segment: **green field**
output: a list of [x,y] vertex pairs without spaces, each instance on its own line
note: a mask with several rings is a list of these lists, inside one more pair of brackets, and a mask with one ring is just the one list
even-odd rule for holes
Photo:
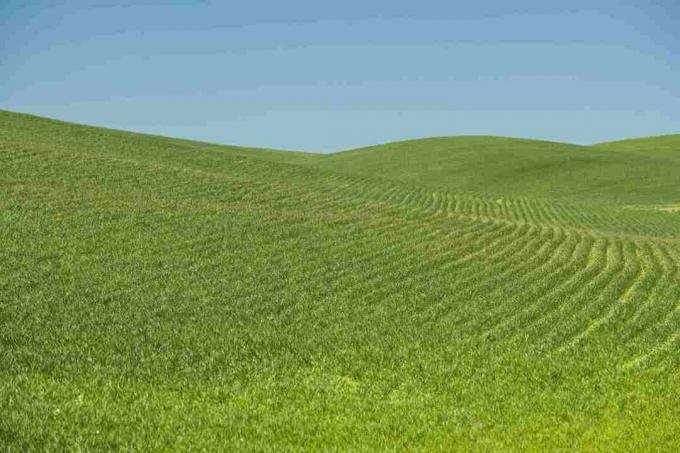
[[0,450],[362,450],[521,450],[678,451],[680,439],[680,136],[621,141],[589,147],[538,141],[484,137],[455,137],[409,141],[326,155],[228,147],[82,126],[0,111]]

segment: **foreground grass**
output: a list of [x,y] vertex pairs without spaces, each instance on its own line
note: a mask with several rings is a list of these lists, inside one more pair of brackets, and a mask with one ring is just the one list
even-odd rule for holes
[[[224,147],[82,127],[0,112],[0,444],[7,449],[221,449],[282,450],[315,449],[397,450],[506,449],[677,450],[680,421],[680,213],[630,208],[679,202],[670,188],[677,173],[657,174],[644,193],[622,190],[634,182],[601,166],[598,196],[586,197],[574,182],[552,199],[538,189],[548,161],[565,157],[533,143],[529,151],[544,163],[530,172],[521,162],[509,166],[497,186],[454,185],[444,174],[432,177],[396,168],[369,175],[351,152],[329,157]],[[475,152],[443,159],[469,180]],[[659,160],[627,146],[606,151],[625,161],[627,154],[642,153],[652,173]],[[666,150],[658,153],[666,166],[674,165]],[[528,152],[520,141],[514,153]],[[582,176],[574,162],[572,178]],[[513,171],[524,182],[511,183]]]

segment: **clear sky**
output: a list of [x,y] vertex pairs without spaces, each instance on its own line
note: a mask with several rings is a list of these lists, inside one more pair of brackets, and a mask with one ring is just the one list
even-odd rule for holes
[[634,136],[680,133],[680,1],[676,0],[446,0],[357,0],[139,1],[0,0],[0,108],[90,124],[222,143],[315,151],[330,151],[402,139],[430,136],[470,134],[519,136],[587,143]]

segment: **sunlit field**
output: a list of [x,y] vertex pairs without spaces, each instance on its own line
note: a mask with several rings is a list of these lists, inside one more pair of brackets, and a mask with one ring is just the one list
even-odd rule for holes
[[680,439],[680,135],[587,146],[491,137],[440,138],[402,142],[327,155],[229,147],[87,127],[0,111],[0,448],[11,451],[101,449],[168,450],[508,450],[585,449],[609,451],[678,450]]

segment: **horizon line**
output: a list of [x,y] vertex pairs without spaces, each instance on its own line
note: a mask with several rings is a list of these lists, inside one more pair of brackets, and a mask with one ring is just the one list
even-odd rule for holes
[[401,143],[429,140],[465,138],[476,138],[505,139],[522,141],[539,142],[573,146],[583,148],[588,148],[619,143],[628,141],[653,139],[680,136],[680,132],[646,136],[636,136],[586,144],[553,140],[544,138],[485,134],[467,134],[423,136],[376,143],[332,151],[314,151],[295,149],[277,148],[205,141],[201,139],[159,134],[155,133],[97,125],[75,121],[49,117],[23,111],[10,110],[0,107],[0,112],[31,117],[43,120],[89,128],[160,138],[198,143],[206,145],[257,150],[316,155],[328,155],[361,150]]

